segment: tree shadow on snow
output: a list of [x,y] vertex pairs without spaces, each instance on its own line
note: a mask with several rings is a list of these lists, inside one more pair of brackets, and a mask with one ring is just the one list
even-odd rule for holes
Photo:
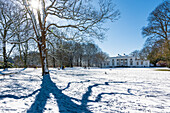
[[26,96],[17,96],[9,94],[5,95],[0,95],[0,99],[7,98],[20,99],[28,98],[31,97],[39,91],[40,91],[40,89],[36,89],[38,90],[32,91],[34,92]]
[[[90,82],[90,80],[81,81],[77,82],[69,82],[65,89],[59,89],[53,81],[51,80],[50,75],[44,75],[42,81],[41,88],[36,90],[32,93],[26,96],[22,96],[8,95],[0,95],[0,99],[7,98],[19,99],[32,97],[34,95],[37,93],[35,100],[31,106],[27,111],[27,113],[43,113],[45,106],[47,102],[48,98],[50,98],[50,94],[53,94],[56,101],[58,105],[59,111],[59,112],[64,113],[92,113],[91,111],[87,109],[87,104],[90,102],[100,102],[102,98],[102,95],[114,95],[118,94],[123,95],[134,95],[131,93],[131,89],[128,89],[126,93],[110,92],[112,93],[102,93],[98,94],[95,100],[89,100],[89,96],[90,97],[92,92],[92,88],[97,87],[101,85],[109,85],[110,83],[114,83],[119,84],[126,83],[126,80],[125,82],[121,81],[112,81],[99,84],[95,84],[90,86],[88,86],[86,93],[84,93],[81,100],[74,98],[68,96],[61,92],[69,88],[72,83],[79,83]],[[73,102],[72,99],[81,103],[81,105],[79,105]],[[22,86],[17,86],[20,87]]]
[[[127,92],[128,93],[120,93],[116,92],[108,93],[104,93],[98,94],[98,95],[95,100],[91,100],[87,99],[91,96],[92,90],[92,88],[96,87],[100,85],[109,85],[109,83],[125,83],[127,82],[117,81],[110,82],[106,82],[103,84],[95,84],[91,86],[89,86],[87,92],[83,95],[81,100],[80,100],[73,98],[70,97],[62,93],[62,91],[68,89],[72,83],[79,83],[90,82],[90,80],[83,81],[77,82],[69,82],[66,88],[62,89],[58,89],[58,88],[55,84],[51,79],[49,75],[45,75],[44,77],[43,75],[43,82],[42,80],[41,88],[39,93],[36,97],[35,101],[34,102],[31,106],[27,113],[31,113],[35,112],[42,113],[44,109],[48,98],[50,98],[50,93],[52,93],[53,94],[55,99],[56,99],[57,105],[58,103],[59,112],[64,113],[93,113],[87,109],[87,106],[88,102],[97,102],[101,101],[102,95],[106,95],[104,94],[111,95],[119,94],[122,95],[134,95],[129,91],[132,89],[128,89]],[[81,105],[79,105],[73,102],[72,100],[75,100],[81,102]]]
[[4,75],[2,76],[7,75],[16,74],[20,73],[26,69],[27,68],[24,68],[20,70],[15,72],[3,73],[7,70],[0,71],[0,75]]
[[52,93],[53,94],[55,99],[56,99],[57,105],[58,103],[59,112],[66,113],[72,112],[77,113],[93,113],[88,110],[86,105],[82,106],[77,104],[72,101],[73,98],[70,97],[62,93],[62,90],[58,89],[58,88],[52,80],[51,81],[50,75],[47,75],[43,76],[43,78],[40,91],[36,97],[35,101],[34,102],[31,106],[29,110],[28,109],[27,113],[32,113],[36,112],[38,113],[42,113],[44,109],[48,98],[50,98],[50,93]]
[[110,95],[114,95],[118,94],[123,95],[135,95],[133,94],[132,94],[130,90],[132,89],[127,89],[127,93],[120,93],[116,92],[106,93],[102,93],[98,94],[95,100],[88,100],[89,96],[91,96],[92,90],[92,88],[102,85],[109,85],[109,83],[119,83],[117,84],[122,83],[126,83],[126,80],[125,82],[123,81],[113,81],[111,82],[106,82],[103,84],[95,84],[91,86],[89,86],[87,91],[83,96],[81,101],[82,105],[83,106],[87,105],[88,102],[97,102],[101,101],[102,95],[107,95],[105,94]]

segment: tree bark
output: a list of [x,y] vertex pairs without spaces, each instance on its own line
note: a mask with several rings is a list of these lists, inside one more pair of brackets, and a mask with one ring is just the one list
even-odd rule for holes
[[6,48],[6,42],[4,38],[3,41],[3,56],[4,62],[3,67],[4,71],[7,67],[8,69],[7,61]]
[[56,67],[55,62],[55,58],[53,58],[53,67],[55,68]]
[[28,50],[28,42],[26,42],[24,55],[24,67],[27,68],[27,62]]
[[76,66],[79,66],[79,58],[77,58],[77,61]]
[[49,74],[48,66],[47,57],[47,53],[45,40],[45,36],[41,36],[43,37],[39,38],[38,48],[39,48],[41,62],[42,70],[42,76]]
[[80,65],[79,63],[80,67],[82,67],[82,56],[80,56],[80,63],[79,61]]
[[[56,67],[55,62],[55,58],[53,57],[53,67],[55,68]],[[53,47],[53,55],[55,54],[54,49]]]
[[4,71],[8,66],[7,64],[7,60],[6,47],[6,40],[7,30],[5,28],[4,32],[3,41],[3,56],[4,62],[3,67]]
[[90,67],[90,60],[88,58],[88,67]]
[[24,68],[27,68],[27,52],[25,53],[24,51]]
[[71,55],[70,60],[70,66],[72,69],[73,65],[73,59]]

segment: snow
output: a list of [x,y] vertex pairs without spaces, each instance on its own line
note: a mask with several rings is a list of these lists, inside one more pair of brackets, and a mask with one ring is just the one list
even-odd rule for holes
[[[151,112],[156,113],[170,113],[170,71],[156,71],[155,72],[156,68],[122,68],[102,69],[94,68],[90,69],[76,68],[67,68],[64,70],[58,70],[54,68],[50,68],[50,75],[41,76],[41,69],[35,69],[30,68],[26,69],[10,69],[6,71],[0,70],[0,113],[26,113],[24,112],[31,113],[60,113],[71,113],[75,112],[80,113],[121,113],[119,112],[142,113],[144,112],[149,113]],[[8,75],[1,75],[4,73]]]

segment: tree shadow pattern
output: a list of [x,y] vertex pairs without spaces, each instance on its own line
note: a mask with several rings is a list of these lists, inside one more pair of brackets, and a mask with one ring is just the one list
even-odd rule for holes
[[[113,94],[129,95],[133,95],[134,94],[130,93],[130,89],[128,89],[127,93],[115,93],[117,92],[111,93],[102,93],[97,96],[96,100],[90,100],[88,99],[92,92],[92,88],[96,87],[100,85],[109,85],[109,83],[127,83],[125,82],[117,82],[119,81],[111,82],[106,82],[103,84],[95,84],[91,86],[88,87],[88,91],[83,95],[81,100],[76,99],[68,96],[62,93],[62,91],[68,89],[72,83],[79,83],[90,82],[90,80],[83,81],[77,82],[69,82],[66,88],[62,89],[58,89],[58,87],[54,84],[49,75],[45,75],[43,78],[43,82],[41,86],[41,89],[34,102],[30,108],[27,112],[28,113],[37,112],[42,113],[45,106],[48,98],[50,98],[49,94],[52,93],[54,96],[58,104],[59,110],[60,113],[92,113],[91,111],[87,109],[88,105],[87,107],[88,102],[99,102],[104,94],[112,95]],[[81,105],[79,105],[73,102],[72,99],[77,101],[81,102]]]
[[[97,102],[101,101],[102,95],[113,95],[117,94],[124,95],[135,95],[130,92],[131,89],[129,89],[128,88],[127,93],[120,93],[116,92],[108,93],[102,93],[98,94],[95,100],[91,100],[87,99],[91,96],[92,90],[92,88],[96,87],[100,85],[109,85],[109,83],[126,83],[126,80],[125,82],[119,81],[106,82],[103,84],[96,84],[89,86],[87,92],[84,94],[83,95],[81,100],[74,98],[68,96],[61,92],[69,88],[72,83],[79,83],[90,82],[90,80],[83,81],[77,82],[69,82],[65,89],[59,89],[53,81],[51,80],[50,75],[44,75],[42,81],[41,88],[36,90],[32,93],[26,96],[20,96],[20,97],[13,95],[0,95],[0,99],[7,98],[20,99],[24,98],[28,98],[34,95],[38,92],[38,93],[36,96],[35,100],[31,106],[27,111],[27,113],[43,113],[46,104],[48,99],[50,98],[50,94],[53,94],[56,101],[58,105],[59,111],[61,113],[92,113],[87,107],[89,102]],[[72,100],[75,100],[81,102],[81,105],[79,105],[73,102]]]
[[7,75],[16,74],[20,73],[26,69],[27,68],[24,68],[20,70],[15,72],[8,73],[4,73],[5,71],[6,70],[0,71],[0,75],[4,75],[3,76]]
[[27,113],[33,113],[35,112],[42,113],[44,109],[48,98],[50,98],[50,94],[51,92],[54,96],[57,102],[59,110],[59,112],[66,113],[93,113],[87,109],[86,106],[82,106],[75,103],[71,100],[72,98],[62,93],[62,90],[58,89],[58,88],[55,84],[51,79],[49,75],[45,75],[44,77],[43,75],[43,78],[40,91],[36,97],[35,101],[34,102],[31,106],[29,110],[28,109]]

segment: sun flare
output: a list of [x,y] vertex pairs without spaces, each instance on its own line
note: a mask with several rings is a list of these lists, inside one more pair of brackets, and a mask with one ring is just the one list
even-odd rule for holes
[[30,4],[33,9],[39,9],[40,5],[39,6],[39,1],[37,0],[31,0]]

